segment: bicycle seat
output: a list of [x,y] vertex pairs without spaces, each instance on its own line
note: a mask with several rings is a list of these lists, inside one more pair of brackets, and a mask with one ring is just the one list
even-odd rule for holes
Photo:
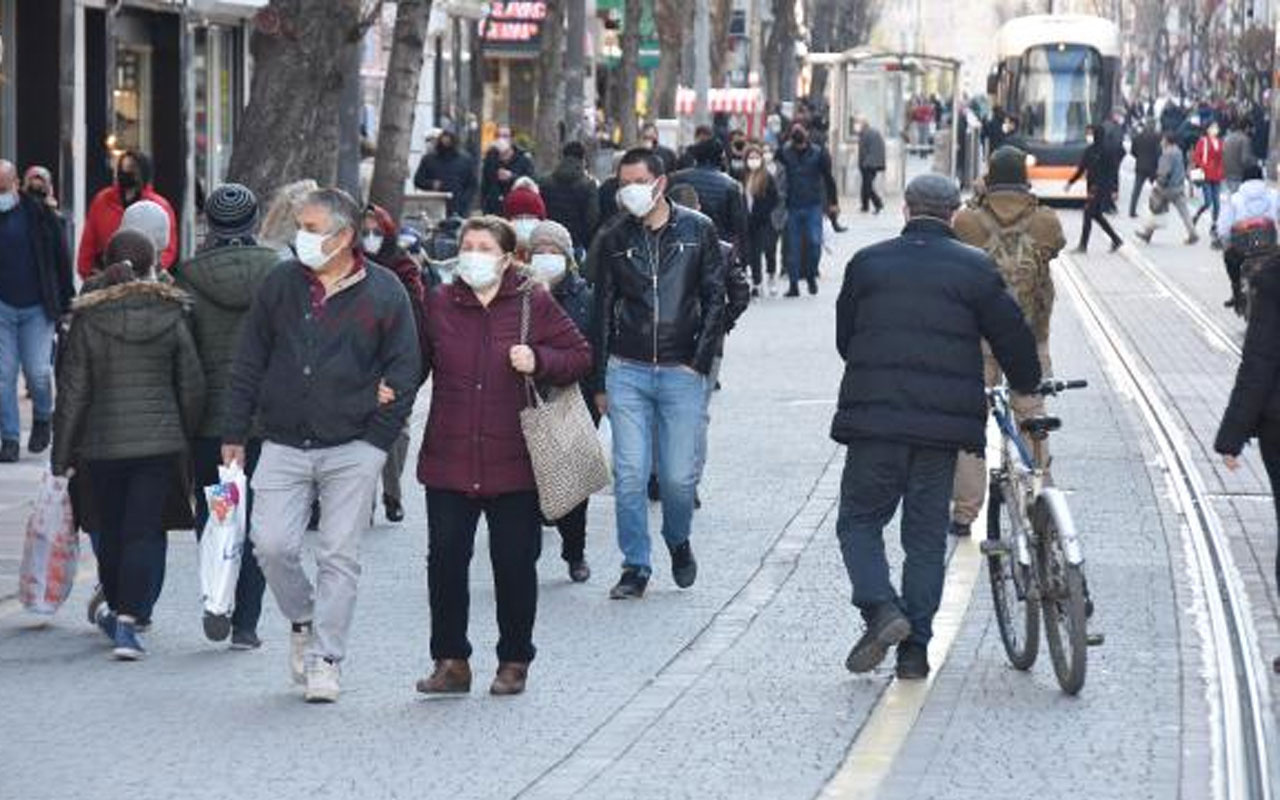
[[1043,416],[1026,419],[1020,425],[1021,430],[1034,437],[1044,436],[1051,432],[1058,430],[1062,427],[1062,422],[1060,418],[1049,416]]

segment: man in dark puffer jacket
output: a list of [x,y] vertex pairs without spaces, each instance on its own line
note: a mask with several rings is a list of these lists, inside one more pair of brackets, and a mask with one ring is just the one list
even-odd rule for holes
[[538,184],[546,208],[547,218],[564,226],[570,232],[576,254],[582,256],[590,245],[600,222],[598,187],[595,181],[587,173],[584,165],[586,152],[582,144],[576,141],[568,141],[562,149],[562,160],[552,173],[539,179]]
[[[1041,378],[1034,337],[995,265],[983,252],[958,242],[949,222],[961,200],[952,181],[936,174],[914,178],[906,192],[909,221],[900,237],[860,250],[848,264],[837,308],[837,348],[846,365],[831,436],[848,447],[837,529],[854,599],[868,627],[845,661],[850,672],[866,672],[878,665],[891,645],[898,645],[897,672],[899,678],[924,678],[928,673],[927,646],[942,590],[951,491],[958,450],[979,451],[984,447],[986,410],[981,342],[986,340],[1015,391],[1034,392]],[[901,540],[906,554],[901,597],[893,590],[884,554],[883,529],[903,500]]]
[[[237,183],[222,184],[209,195],[204,208],[209,231],[202,250],[174,270],[175,284],[190,295],[193,301],[191,328],[204,370],[207,388],[206,412],[192,442],[196,507],[196,532],[199,537],[209,514],[202,487],[218,484],[222,436],[227,417],[230,371],[243,321],[263,280],[280,261],[276,249],[257,246],[253,234],[258,218],[258,202],[251,190]],[[252,537],[246,537],[236,588],[234,612],[229,616],[204,614],[204,632],[211,641],[224,641],[230,633],[232,650],[253,650],[261,645],[256,631],[266,583],[253,551]],[[254,434],[246,443],[245,474],[251,480],[261,449],[261,435]],[[245,501],[252,508],[251,491]]]

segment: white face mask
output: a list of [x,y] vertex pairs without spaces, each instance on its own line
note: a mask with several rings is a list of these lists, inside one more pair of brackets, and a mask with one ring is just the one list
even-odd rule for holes
[[455,278],[457,262],[456,259],[452,259],[442,262],[435,262],[433,265],[440,280],[443,285],[448,285],[453,283]]
[[552,284],[561,278],[567,272],[567,259],[563,254],[547,253],[538,253],[531,256],[530,265],[535,278],[543,283]]
[[364,251],[368,254],[374,255],[380,252],[384,242],[384,238],[381,234],[373,233],[366,233],[363,238],[362,242]]
[[536,218],[532,217],[519,217],[512,222],[518,241],[522,245],[527,245],[533,231],[541,221]]
[[1090,145],[1094,143],[1094,136],[1092,135],[1086,135],[1085,140],[1086,144]]
[[618,202],[633,216],[642,218],[650,212],[656,203],[656,199],[654,194],[655,184],[650,183],[642,184],[629,184],[618,190]]
[[763,165],[763,161],[761,159],[752,157],[754,158],[747,159],[746,164],[749,170],[756,170],[760,169]]
[[299,230],[295,235],[294,248],[299,261],[313,270],[320,270],[332,259],[333,253],[325,253],[323,249],[324,244],[331,236],[303,230]]
[[6,213],[12,210],[18,205],[19,197],[17,191],[11,191],[0,195],[0,213]]
[[500,267],[501,257],[492,254],[474,251],[459,253],[457,265],[457,277],[473,289],[480,291],[486,290],[496,284],[501,276],[501,271]]

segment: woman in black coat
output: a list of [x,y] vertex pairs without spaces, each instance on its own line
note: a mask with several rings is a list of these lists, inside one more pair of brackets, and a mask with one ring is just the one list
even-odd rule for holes
[[776,181],[766,167],[762,150],[754,145],[747,149],[745,161],[746,171],[743,177],[744,191],[748,208],[749,262],[751,268],[752,296],[758,298],[766,266],[770,292],[776,294],[778,231],[774,224],[773,216],[779,205],[779,193]]
[[[1280,494],[1276,491],[1280,480],[1280,258],[1273,257],[1255,276],[1256,297],[1248,325],[1241,361],[1232,393],[1215,440],[1215,451],[1222,455],[1227,468],[1234,471],[1239,468],[1239,457],[1249,438],[1258,437],[1261,456],[1269,478],[1279,527],[1280,523]],[[1280,584],[1280,552],[1275,565],[1277,583]],[[1280,673],[1280,656],[1272,664]]]

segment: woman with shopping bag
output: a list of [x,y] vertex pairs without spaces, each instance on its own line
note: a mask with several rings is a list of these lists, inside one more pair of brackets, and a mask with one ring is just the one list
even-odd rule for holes
[[153,599],[153,563],[164,544],[166,503],[174,498],[190,508],[189,497],[170,498],[173,475],[185,473],[187,441],[200,420],[206,383],[186,318],[188,305],[186,293],[156,279],[154,246],[145,235],[124,229],[113,236],[105,253],[110,272],[131,277],[123,282],[81,295],[73,305],[71,325],[59,374],[59,392],[54,414],[53,473],[61,477],[81,468],[88,474],[99,540],[99,573],[107,604],[99,609],[95,621],[113,642],[116,658],[136,661],[146,654],[136,623],[150,618]]
[[570,387],[589,373],[592,365],[590,345],[545,288],[530,281],[514,260],[517,238],[510,223],[490,216],[470,219],[462,228],[456,281],[435,291],[429,300],[425,360],[434,377],[431,408],[417,473],[426,488],[428,519],[428,578],[432,629],[430,647],[435,671],[417,683],[419,692],[435,696],[468,694],[472,677],[468,661],[472,651],[467,635],[469,599],[468,574],[479,516],[486,515],[500,635],[497,650],[500,666],[489,691],[497,696],[522,693],[535,651],[532,639],[537,600],[542,515],[534,470],[520,417],[530,402],[526,379],[554,387]]

